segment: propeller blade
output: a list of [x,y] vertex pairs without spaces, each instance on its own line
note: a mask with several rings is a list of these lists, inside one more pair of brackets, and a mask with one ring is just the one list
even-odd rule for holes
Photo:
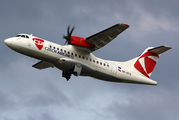
[[71,30],[70,32],[70,25],[69,23],[67,30],[67,36],[64,36],[63,34],[63,38],[66,39],[65,45],[68,41],[68,44],[70,44],[71,36],[75,28],[75,25]]
[[70,34],[69,29],[70,31],[70,25],[69,23],[67,30],[67,36],[71,35]]
[[64,45],[66,45],[68,41],[66,40]]
[[74,26],[71,31],[70,33],[70,37],[71,37],[73,30],[74,32],[75,27],[76,26]]

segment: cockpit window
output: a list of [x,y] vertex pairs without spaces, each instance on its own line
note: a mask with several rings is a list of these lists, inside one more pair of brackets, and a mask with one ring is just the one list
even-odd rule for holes
[[25,35],[21,35],[21,37],[25,38]]
[[14,37],[21,37],[21,35],[17,35]]
[[27,35],[17,35],[14,37],[18,37],[29,38],[29,36]]

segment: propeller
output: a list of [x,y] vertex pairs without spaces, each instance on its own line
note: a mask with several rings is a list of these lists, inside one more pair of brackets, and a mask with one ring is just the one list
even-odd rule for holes
[[71,29],[71,32],[70,29],[70,25],[68,25],[67,32],[67,36],[64,36],[63,34],[63,38],[66,39],[65,45],[66,44],[68,44],[66,43],[70,44],[71,37],[73,30],[74,32],[75,26]]

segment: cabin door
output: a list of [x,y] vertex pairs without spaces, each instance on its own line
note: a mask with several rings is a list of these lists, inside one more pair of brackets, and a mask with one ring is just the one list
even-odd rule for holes
[[112,76],[116,76],[117,66],[116,64],[112,63],[111,64],[111,74]]

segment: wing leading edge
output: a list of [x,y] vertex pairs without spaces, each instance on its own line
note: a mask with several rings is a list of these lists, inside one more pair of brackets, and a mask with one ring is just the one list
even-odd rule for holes
[[91,36],[86,38],[85,41],[89,43],[94,45],[94,47],[93,48],[89,48],[90,50],[90,52],[92,52],[104,46],[114,39],[114,38],[118,37],[116,36],[118,35],[129,27],[129,25],[125,24],[119,24],[121,23],[117,24],[100,32],[95,34]]

